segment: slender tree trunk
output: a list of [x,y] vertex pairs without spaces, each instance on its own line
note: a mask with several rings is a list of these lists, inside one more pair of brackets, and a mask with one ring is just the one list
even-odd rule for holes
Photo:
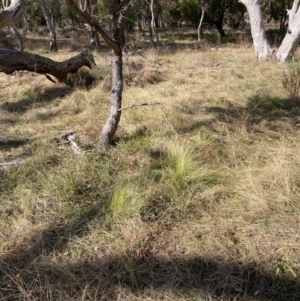
[[204,6],[201,6],[201,16],[198,27],[198,47],[201,47],[201,45],[203,38],[203,22],[205,13],[205,9]]
[[155,19],[156,19],[154,7],[154,0],[150,0],[150,4],[151,20],[151,31],[156,40],[157,41],[153,44],[157,47],[158,51],[160,48],[160,43],[159,36],[156,29],[156,24]]
[[246,7],[249,15],[251,28],[251,32],[253,40],[255,52],[258,59],[265,59],[271,51],[267,41],[263,19],[261,8],[261,1],[259,0],[240,0],[240,2],[244,4]]
[[56,52],[57,51],[58,51],[55,27],[49,9],[48,9],[44,0],[40,0],[40,3],[47,26],[49,30],[50,38],[50,51]]
[[99,143],[102,145],[107,146],[113,143],[113,138],[117,129],[121,116],[121,115],[123,84],[123,75],[122,70],[123,66],[122,61],[122,49],[125,43],[124,36],[124,31],[126,19],[126,14],[131,0],[114,0],[114,15],[113,19],[114,23],[114,32],[112,38],[105,32],[100,24],[86,13],[80,10],[76,5],[73,0],[65,0],[66,3],[82,22],[90,25],[94,30],[100,34],[103,39],[112,50],[112,86],[110,102],[110,114],[103,128],[99,137]]
[[[100,50],[101,46],[100,39],[98,34],[95,30],[91,28],[90,37],[91,38],[90,40],[92,43],[92,39],[94,44],[96,48],[96,49]],[[94,4],[91,0],[89,0],[89,9],[90,15],[98,15],[98,9],[97,2],[96,0]]]
[[300,40],[300,0],[295,0],[291,9],[292,10],[288,10],[289,23],[288,30],[278,50],[277,54],[277,58],[281,63],[285,62],[290,55],[293,55],[299,44]]
[[97,49],[99,50],[101,48],[101,44],[98,33],[91,28],[90,31],[90,42],[92,46],[93,44],[96,48]]
[[149,31],[149,38],[153,48],[155,48],[156,45],[155,44],[153,34],[151,23],[152,21],[150,5],[150,3],[151,2],[147,1],[148,6],[147,4],[146,14],[145,23],[147,23]]
[[[97,7],[97,3],[95,3],[91,0],[80,0],[79,2],[79,6],[82,11],[86,13],[90,16],[93,16],[95,13],[97,16],[98,11]],[[90,25],[86,24],[88,28],[90,44],[94,46],[99,50],[101,46],[100,40],[98,34]]]
[[22,36],[15,26],[12,26],[11,25],[10,30],[14,35],[17,39],[19,45],[18,49],[21,51],[25,50],[24,49],[24,40]]
[[99,143],[103,145],[109,145],[113,143],[113,139],[119,123],[121,116],[122,101],[123,83],[123,73],[122,52],[117,56],[114,52],[111,60],[112,80],[112,86],[110,102],[110,113],[108,118],[103,128],[99,137]]

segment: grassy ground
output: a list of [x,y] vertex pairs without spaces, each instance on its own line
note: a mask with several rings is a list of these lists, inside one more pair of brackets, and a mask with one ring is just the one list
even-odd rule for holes
[[[109,51],[94,52],[97,64],[92,73],[98,80],[90,90],[83,88],[78,77],[75,89],[49,82],[44,76],[32,74],[19,74],[13,77],[0,74],[0,163],[29,157],[27,164],[0,173],[0,300],[175,300],[179,301],[260,300],[300,300],[299,274],[300,270],[299,240],[300,212],[300,162],[299,149],[300,103],[289,97],[282,87],[283,72],[287,67],[272,61],[256,62],[252,47],[242,33],[235,44],[217,41],[198,51],[192,36],[170,33],[161,35],[166,47],[159,53],[147,48],[143,54],[124,57],[125,82],[124,107],[145,103],[160,103],[160,105],[134,107],[123,112],[115,147],[104,149],[97,147],[97,138],[106,119],[109,107]],[[27,47],[57,60],[66,59],[89,44],[85,36],[67,38],[60,36],[61,50],[56,54],[46,53],[46,37],[31,35]],[[66,132],[75,132],[84,154],[74,155],[69,144],[62,138]],[[131,45],[138,44],[144,46],[139,38],[131,36]]]

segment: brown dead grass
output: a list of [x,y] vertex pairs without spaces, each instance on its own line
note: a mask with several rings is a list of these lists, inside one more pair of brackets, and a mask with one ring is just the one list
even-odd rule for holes
[[[124,62],[126,84],[123,101],[124,107],[138,104],[159,102],[161,106],[143,106],[124,111],[118,132],[116,146],[110,149],[97,149],[97,139],[109,109],[109,93],[106,85],[109,81],[109,53],[95,53],[98,69],[92,71],[98,76],[96,84],[87,90],[79,86],[72,89],[50,83],[44,76],[28,74],[16,77],[0,76],[2,90],[0,106],[0,162],[27,157],[33,158],[28,164],[0,174],[0,300],[292,300],[299,300],[299,172],[300,168],[299,145],[299,103],[288,98],[280,84],[284,67],[272,61],[256,62],[252,49],[241,36],[242,43],[222,45],[216,50],[209,47],[199,52],[194,46],[165,49],[161,54],[147,49],[142,55],[130,56]],[[67,143],[55,142],[65,131],[75,131],[85,155],[75,156]],[[66,44],[60,52],[50,56],[57,60],[63,60],[76,53]]]

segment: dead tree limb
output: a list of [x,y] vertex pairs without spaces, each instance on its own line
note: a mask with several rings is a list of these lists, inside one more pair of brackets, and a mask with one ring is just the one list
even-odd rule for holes
[[82,66],[92,67],[92,64],[95,64],[93,56],[89,51],[85,51],[73,57],[62,62],[57,62],[45,57],[35,54],[20,51],[13,49],[2,47],[0,45],[0,72],[3,72],[7,74],[11,74],[17,71],[22,71],[26,70],[28,71],[46,75],[50,81],[49,75],[55,77],[58,81],[70,86],[73,84],[68,81],[68,74],[77,72]]

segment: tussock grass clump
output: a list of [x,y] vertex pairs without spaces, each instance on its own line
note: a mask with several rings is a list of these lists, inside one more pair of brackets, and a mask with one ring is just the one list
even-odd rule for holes
[[130,183],[124,183],[117,186],[114,191],[111,200],[109,209],[113,220],[120,220],[132,217],[139,215],[140,208],[143,206],[144,198],[145,196],[140,195],[137,190],[137,187],[129,184]]
[[[299,300],[299,219],[300,205],[299,106],[297,97],[287,98],[281,82],[285,67],[272,61],[256,62],[251,45],[243,38],[239,45],[230,44],[239,33],[232,32],[229,42],[225,39],[217,41],[215,32],[207,30],[206,35],[211,37],[211,46],[196,51],[196,31],[180,28],[163,35],[173,44],[159,52],[145,49],[142,56],[131,54],[124,58],[124,69],[128,82],[123,93],[123,111],[114,146],[104,149],[97,145],[98,136],[109,112],[110,67],[102,53],[95,53],[96,68],[85,71],[73,89],[49,82],[44,76],[25,74],[15,77],[0,75],[0,163],[26,158],[30,160],[18,167],[0,171],[0,300],[108,300],[175,300],[179,301],[202,300],[273,300],[284,301]],[[58,61],[70,56],[70,43],[62,37],[60,52],[54,54],[47,52],[48,40],[30,33],[30,44]],[[64,136],[66,132],[75,132],[83,152],[76,156]],[[99,81],[88,89],[82,85],[86,71]],[[82,48],[82,43],[88,43],[88,36],[84,33],[72,44],[72,49]],[[141,43],[148,45],[148,35],[140,35]],[[157,105],[132,106],[146,103],[161,103]],[[163,78],[151,80],[153,74]],[[149,71],[149,78],[142,77]],[[158,29],[162,35],[166,29]]]
[[96,79],[87,67],[82,67],[75,73],[68,74],[68,80],[71,84],[72,86],[80,88],[90,88],[94,83]]
[[136,58],[131,60],[127,59],[124,66],[124,73],[125,81],[128,86],[135,86],[144,87],[150,85],[156,84],[164,80],[166,75],[165,68],[162,64],[158,56],[154,52],[148,51],[143,58]]
[[286,71],[283,73],[282,84],[284,88],[288,93],[290,97],[298,97],[300,92],[300,64],[299,59],[293,59],[292,61],[288,63],[288,67]]
[[158,161],[159,165],[156,170],[159,175],[167,184],[171,189],[175,191],[179,194],[186,190],[189,186],[189,190],[195,184],[203,181],[207,181],[214,180],[213,174],[207,169],[203,166],[201,166],[201,162],[197,156],[194,148],[190,145],[183,143],[183,144],[172,141],[168,144],[164,146],[163,156],[162,156],[160,161]]

